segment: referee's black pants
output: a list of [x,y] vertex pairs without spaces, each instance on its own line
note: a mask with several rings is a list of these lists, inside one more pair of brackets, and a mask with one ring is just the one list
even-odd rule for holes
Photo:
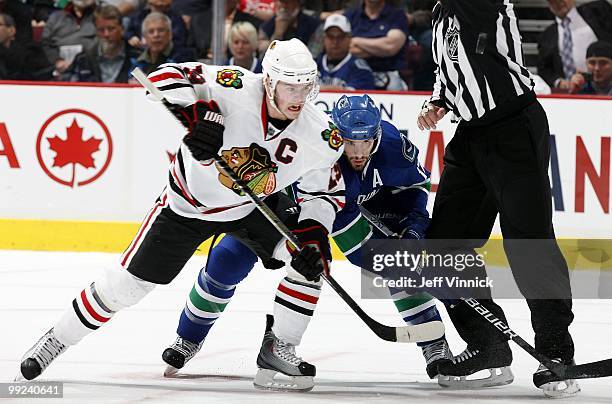
[[[427,237],[441,239],[488,239],[498,213],[504,239],[549,239],[544,249],[538,245],[539,259],[533,260],[504,242],[505,250],[518,288],[527,299],[534,331],[536,350],[550,357],[571,360],[574,354],[573,340],[567,330],[573,319],[571,293],[567,264],[556,243],[552,222],[552,206],[548,170],[550,151],[548,120],[540,103],[536,101],[520,111],[488,125],[478,126],[464,122],[459,124],[456,133],[445,149],[444,166],[436,196],[430,226]],[[469,345],[485,347],[502,339],[501,334],[464,303],[452,306],[447,305],[449,315],[460,335]],[[480,300],[492,313],[505,320],[502,308],[491,300]]]

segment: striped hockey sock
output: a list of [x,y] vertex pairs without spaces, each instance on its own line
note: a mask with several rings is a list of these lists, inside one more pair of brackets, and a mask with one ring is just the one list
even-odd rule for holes
[[188,341],[198,344],[205,339],[208,333],[229,302],[235,291],[236,285],[225,285],[215,280],[207,273],[202,271],[192,289],[180,318],[177,330],[177,334]]
[[286,276],[280,283],[277,290],[274,303],[274,320],[273,331],[276,336],[284,341],[294,345],[299,345],[302,337],[307,327],[316,307],[319,297],[321,289],[320,284],[308,283],[295,280]]
[[60,319],[54,326],[54,332],[58,340],[66,345],[73,345],[77,343],[84,337],[97,329],[108,321],[116,313],[105,306],[96,290],[95,282],[85,289],[72,301],[72,307],[64,313]]
[[[437,320],[441,321],[441,318],[435,304],[434,298],[430,295],[426,293],[417,293],[413,295],[408,295],[404,292],[399,292],[392,295],[395,306],[405,322],[409,325],[415,325]],[[434,340],[416,343],[420,347],[428,345],[433,342],[439,341],[445,338],[444,336]]]

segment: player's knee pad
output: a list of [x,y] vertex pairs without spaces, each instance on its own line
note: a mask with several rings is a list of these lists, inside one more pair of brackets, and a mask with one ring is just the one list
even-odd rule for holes
[[95,289],[103,303],[112,311],[116,311],[134,305],[155,288],[156,284],[137,278],[126,270],[117,266],[105,270],[100,279],[95,282]]
[[241,282],[250,272],[257,261],[257,256],[247,247],[239,241],[228,235],[223,238],[217,246],[212,249],[206,269],[206,275],[216,283],[228,286],[234,286]]

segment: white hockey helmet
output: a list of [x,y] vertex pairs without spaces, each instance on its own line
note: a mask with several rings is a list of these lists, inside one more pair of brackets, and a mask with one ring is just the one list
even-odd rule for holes
[[317,78],[318,72],[316,63],[306,45],[297,38],[293,38],[286,41],[275,40],[271,42],[266,52],[262,61],[262,71],[264,75],[264,82],[268,89],[268,96],[274,107],[277,108],[274,99],[275,89],[279,81],[291,84],[313,84],[313,90],[308,99],[315,99],[318,92],[317,83]]

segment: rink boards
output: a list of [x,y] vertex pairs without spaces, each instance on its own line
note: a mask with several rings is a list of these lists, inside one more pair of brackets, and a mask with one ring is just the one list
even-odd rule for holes
[[[0,112],[0,248],[19,249],[119,252],[128,244],[140,222],[165,184],[168,164],[182,137],[181,128],[162,106],[146,101],[142,89],[128,86],[45,85],[1,83],[0,92],[5,101]],[[548,98],[540,99],[548,114],[552,133],[550,174],[553,188],[554,220],[558,236],[565,238],[609,238],[612,226],[610,215],[610,137],[612,129],[612,101],[604,99]],[[383,117],[408,133],[410,139],[420,150],[420,162],[431,171],[434,191],[439,178],[444,145],[452,138],[454,126],[448,118],[433,132],[420,132],[415,125],[415,116],[427,95],[423,93],[402,94],[372,93],[372,97],[381,107]],[[325,92],[318,96],[317,105],[326,111],[341,94]]]

